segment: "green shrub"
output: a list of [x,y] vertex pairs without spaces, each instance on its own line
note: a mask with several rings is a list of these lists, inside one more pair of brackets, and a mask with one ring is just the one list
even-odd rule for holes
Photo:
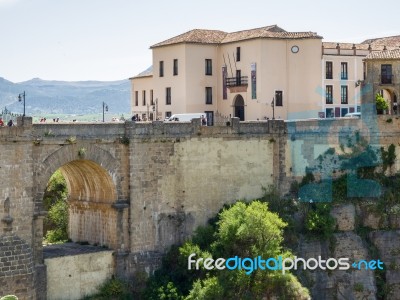
[[48,242],[52,243],[61,242],[65,242],[68,238],[68,234],[67,230],[68,226],[68,207],[67,202],[61,199],[56,202],[56,203],[52,205],[48,213],[48,219],[56,228],[48,230],[45,238]]
[[334,218],[330,215],[331,205],[327,203],[317,203],[312,205],[312,209],[308,213],[306,217],[305,227],[308,232],[314,237],[318,237],[327,240],[331,238],[334,231]]
[[125,282],[114,277],[104,282],[101,286],[97,287],[99,292],[93,295],[84,297],[83,300],[129,300],[133,299],[132,293],[130,291],[129,285]]

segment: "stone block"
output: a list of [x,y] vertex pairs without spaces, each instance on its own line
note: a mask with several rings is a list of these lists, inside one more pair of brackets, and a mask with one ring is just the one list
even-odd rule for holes
[[337,230],[342,231],[350,231],[354,230],[355,224],[355,214],[356,214],[354,205],[352,204],[343,204],[345,205],[340,205],[334,206],[331,212],[332,217],[335,219],[335,225]]

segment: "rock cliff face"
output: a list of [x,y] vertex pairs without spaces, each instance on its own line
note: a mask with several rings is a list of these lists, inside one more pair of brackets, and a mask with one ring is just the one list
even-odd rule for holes
[[316,258],[321,255],[322,259],[348,257],[350,264],[362,260],[380,259],[384,264],[383,271],[351,267],[347,270],[320,270],[299,272],[299,276],[304,285],[308,286],[312,295],[313,299],[347,299],[400,299],[400,229],[397,214],[389,214],[379,213],[374,205],[358,204],[340,204],[333,207],[331,214],[335,220],[335,232],[330,240],[326,241],[309,240],[304,237],[300,238],[297,251],[299,257],[306,258]]

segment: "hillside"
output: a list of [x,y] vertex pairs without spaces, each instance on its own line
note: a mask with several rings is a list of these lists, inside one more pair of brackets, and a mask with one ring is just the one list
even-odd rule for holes
[[64,113],[62,114],[86,114],[102,112],[102,105],[103,101],[107,104],[111,113],[126,113],[130,111],[130,85],[129,80],[111,81],[106,82],[96,81],[78,81],[74,82],[60,81],[51,81],[35,78],[28,81],[17,83],[12,82],[0,77],[0,111],[5,107],[15,113],[23,113],[23,105],[18,102],[18,94],[25,91],[26,95],[26,114],[29,115]]

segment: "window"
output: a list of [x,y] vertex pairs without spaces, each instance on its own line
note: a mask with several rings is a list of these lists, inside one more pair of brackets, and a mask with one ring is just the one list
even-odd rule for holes
[[172,112],[171,111],[167,111],[166,113],[165,111],[165,118],[168,118],[172,116]]
[[135,102],[135,106],[138,106],[138,91],[135,91],[135,100],[134,98]]
[[241,49],[242,48],[238,47],[236,49],[236,61],[240,61],[241,59]]
[[205,75],[212,75],[212,60],[210,59],[206,59],[205,62]]
[[214,112],[212,111],[205,111],[207,123],[207,126],[213,126],[214,124],[213,125],[214,116]]
[[164,75],[164,61],[160,61],[159,64],[159,77],[163,77]]
[[348,104],[348,86],[346,85],[342,85],[341,88],[341,103],[344,104]]
[[205,90],[205,99],[206,97],[205,102],[207,104],[212,104],[212,87],[206,87]]
[[363,80],[366,80],[366,64],[367,63],[363,62]]
[[240,86],[241,84],[241,70],[236,70],[236,86]]
[[333,108],[326,108],[326,118],[333,118],[335,117],[334,110]]
[[327,85],[326,88],[326,92],[325,90],[326,96],[326,104],[333,104],[333,86],[331,85]]
[[283,92],[281,91],[275,91],[275,106],[283,106]]
[[146,92],[144,89],[142,92],[142,105],[145,106],[146,106]]
[[348,66],[347,62],[342,62],[341,65],[341,79],[346,79],[347,81],[348,77]]
[[173,74],[174,76],[178,75],[178,59],[174,59],[173,62]]
[[166,89],[166,105],[171,105],[171,89],[172,88],[168,87]]
[[153,90],[150,90],[150,105],[154,105]]
[[384,84],[392,84],[392,65],[388,64],[384,64],[382,65],[381,66],[381,83]]
[[333,79],[333,63],[328,61],[326,63],[326,79]]

